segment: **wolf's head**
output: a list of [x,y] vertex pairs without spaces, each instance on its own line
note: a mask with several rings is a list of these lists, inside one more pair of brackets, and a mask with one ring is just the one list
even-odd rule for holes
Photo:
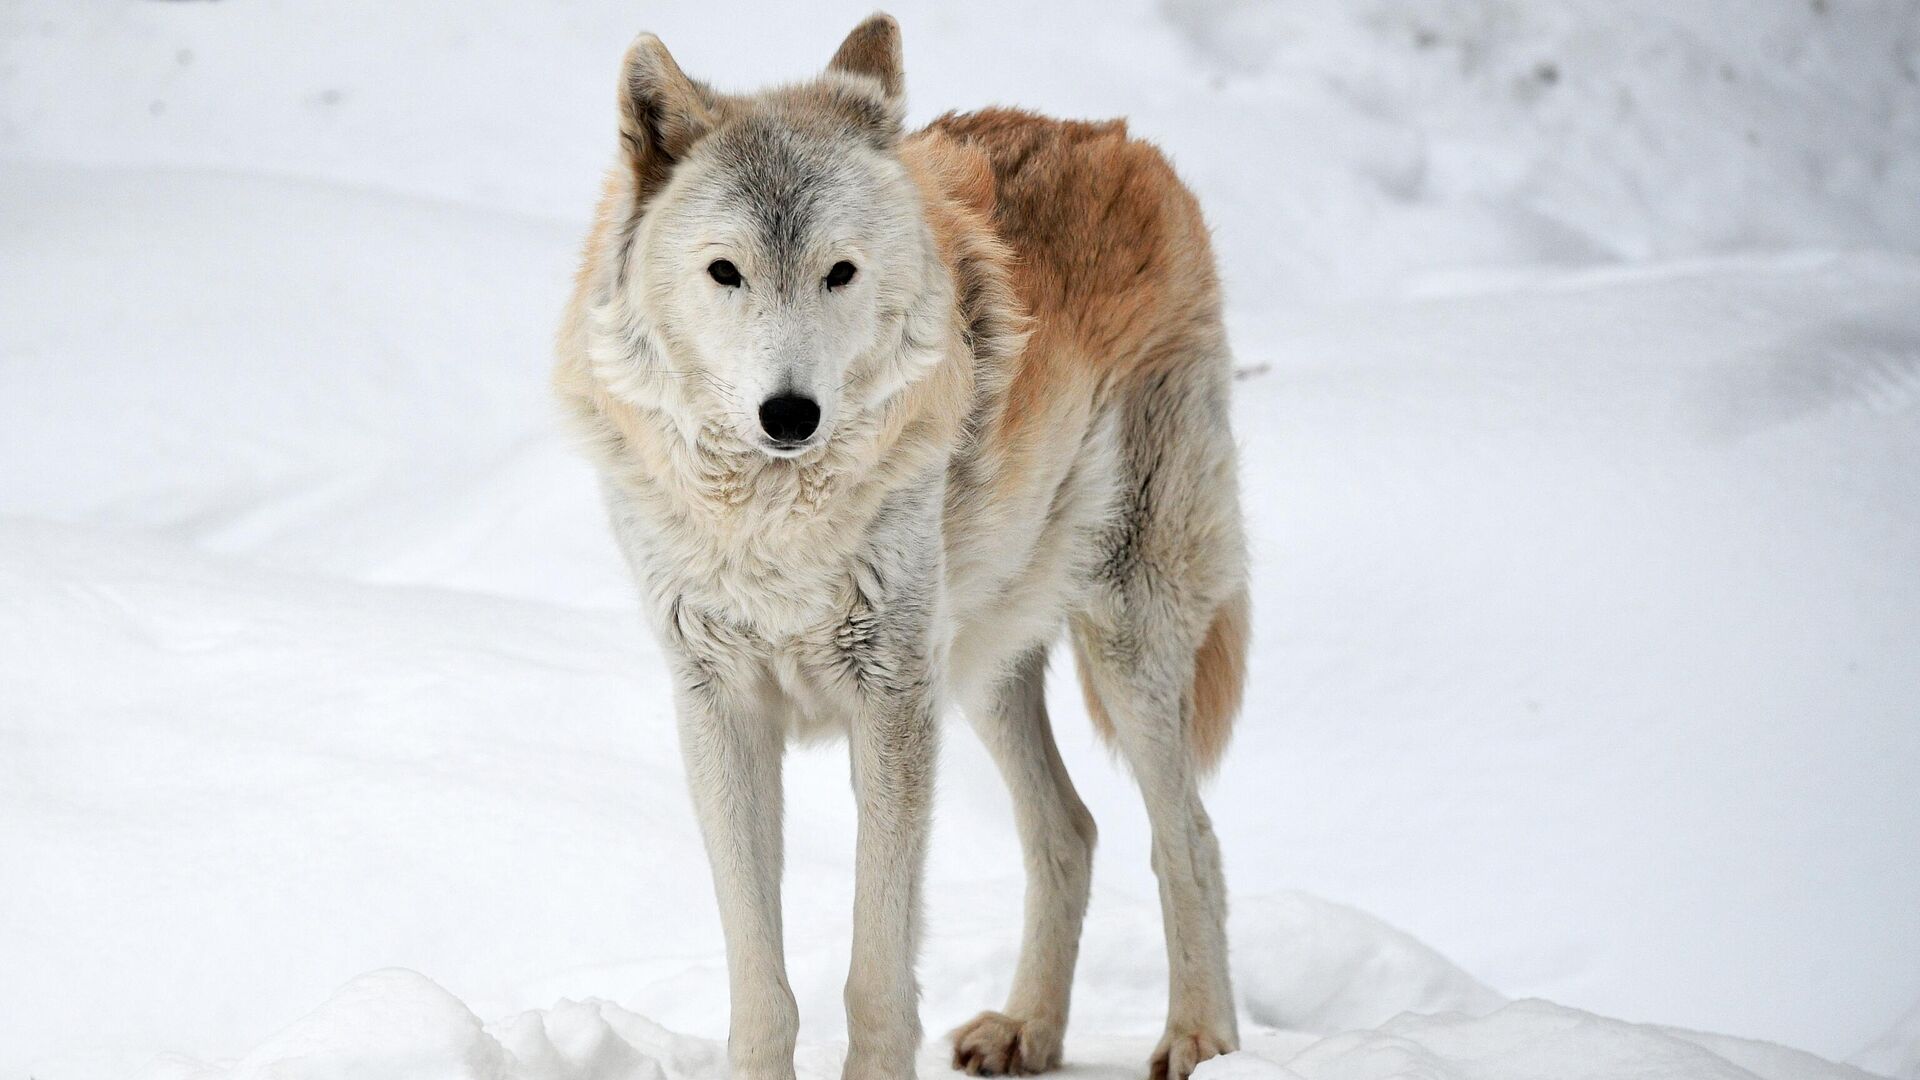
[[878,13],[854,29],[817,80],[749,95],[724,95],[686,76],[656,36],[641,35],[625,56],[619,98],[623,167],[616,170],[603,211],[604,242],[591,252],[586,272],[595,286],[589,346],[595,373],[617,396],[665,411],[684,435],[742,453],[800,458],[826,443],[835,430],[879,409],[940,355],[953,296],[916,189],[897,152],[904,112],[900,33],[892,18]]

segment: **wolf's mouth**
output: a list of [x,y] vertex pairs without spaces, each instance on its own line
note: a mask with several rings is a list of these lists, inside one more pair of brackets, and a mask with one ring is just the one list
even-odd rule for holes
[[758,439],[758,448],[767,455],[777,459],[788,460],[804,456],[824,444],[826,439],[822,433],[802,440],[781,440],[766,438]]

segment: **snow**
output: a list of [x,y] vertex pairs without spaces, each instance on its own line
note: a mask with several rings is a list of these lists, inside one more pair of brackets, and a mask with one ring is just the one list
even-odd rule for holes
[[[425,1076],[470,1080],[685,1080],[720,1074],[725,1069],[723,1043],[678,1035],[609,1001],[567,1001],[484,1025],[457,999],[423,976],[404,969],[387,969],[362,975],[228,1069],[215,1069],[173,1054],[156,1060],[138,1075],[141,1080],[407,1080]],[[1536,999],[1509,1004],[1478,1019],[1461,1013],[1403,1014],[1371,1030],[1346,1033],[1313,1042],[1280,1066],[1272,1058],[1295,1048],[1285,1040],[1256,1036],[1261,1051],[1245,1050],[1202,1065],[1199,1080],[1378,1080],[1414,1076],[1436,1080],[1523,1080],[1547,1075],[1563,1080],[1612,1080],[1619,1077],[1685,1077],[1689,1080],[1869,1080],[1870,1074],[1776,1045],[1611,1020]],[[840,1054],[831,1049],[819,1053],[803,1050],[797,1062],[799,1080],[832,1080],[839,1075]],[[1104,1060],[1076,1055],[1076,1071],[1089,1076],[1125,1076],[1130,1063]],[[947,1064],[931,1047],[919,1063],[920,1075],[939,1076]]]
[[[1216,227],[1241,363],[1236,417],[1255,547],[1257,635],[1248,715],[1209,798],[1229,862],[1235,975],[1248,1051],[1207,1066],[1202,1077],[1819,1076],[1920,1076],[1920,326],[1920,15],[1902,2],[1173,2],[992,3],[901,5],[915,118],[994,100],[1131,120],[1193,179]],[[601,521],[589,472],[558,432],[545,391],[548,343],[610,138],[614,61],[636,29],[658,30],[688,69],[732,87],[808,73],[866,9],[795,3],[744,18],[699,5],[332,5],[15,0],[0,18],[0,927],[0,1075],[47,1079],[355,1076],[704,1080],[721,1075],[726,1003],[718,930],[653,650]],[[1050,695],[1069,765],[1103,831],[1067,1056],[1090,1080],[1136,1076],[1160,1028],[1166,976],[1139,800],[1088,732],[1069,678]],[[1007,804],[990,764],[957,722],[946,740],[930,881],[923,1014],[932,1035],[1001,1000],[1014,967],[1021,879]],[[806,1080],[838,1075],[851,888],[851,810],[839,751],[790,758],[787,915]],[[946,1074],[936,1037],[921,1072]]]
[[1457,1014],[1401,1016],[1375,1029],[1338,1035],[1318,1042],[1280,1066],[1252,1053],[1233,1054],[1199,1070],[1200,1080],[1383,1080],[1418,1076],[1424,1080],[1521,1080],[1549,1076],[1562,1080],[1610,1080],[1621,1077],[1684,1077],[1690,1080],[1863,1080],[1870,1074],[1780,1046],[1653,1026],[1629,1024],[1538,1000],[1525,1000],[1478,1019]]

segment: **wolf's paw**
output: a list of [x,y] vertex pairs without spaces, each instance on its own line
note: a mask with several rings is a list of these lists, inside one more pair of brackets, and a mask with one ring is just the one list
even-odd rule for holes
[[954,1046],[953,1067],[972,1076],[1007,1076],[1037,1074],[1058,1066],[1060,1060],[1063,1032],[1060,1025],[1042,1020],[1022,1020],[989,1010],[955,1029],[951,1036]]
[[1187,1080],[1200,1062],[1235,1049],[1234,1040],[1196,1027],[1170,1030],[1163,1036],[1150,1061],[1149,1080]]

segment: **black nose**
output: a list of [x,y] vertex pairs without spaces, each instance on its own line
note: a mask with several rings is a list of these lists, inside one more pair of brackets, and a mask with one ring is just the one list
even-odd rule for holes
[[763,430],[774,440],[781,443],[799,443],[811,436],[817,429],[820,417],[820,406],[810,398],[793,394],[780,394],[763,401],[758,413]]

